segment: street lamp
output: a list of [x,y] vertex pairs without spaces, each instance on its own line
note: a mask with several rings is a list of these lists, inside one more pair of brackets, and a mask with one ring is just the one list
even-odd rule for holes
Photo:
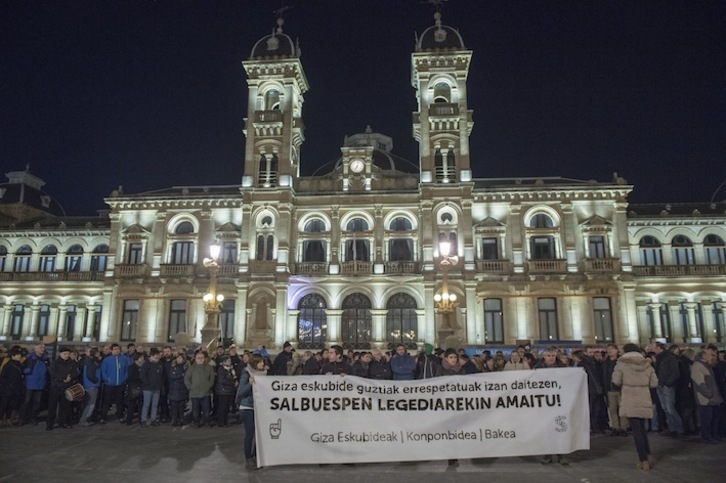
[[210,254],[211,258],[204,258],[203,265],[208,269],[209,277],[209,287],[203,298],[206,317],[205,326],[201,329],[202,341],[202,346],[209,351],[211,345],[217,341],[219,336],[218,317],[221,312],[221,306],[225,296],[217,293],[217,277],[219,270],[219,265],[217,261],[220,253],[220,245],[215,242],[210,247]]
[[439,241],[439,254],[441,259],[439,265],[442,275],[442,283],[440,291],[434,295],[434,299],[437,313],[442,314],[443,318],[443,324],[442,329],[449,330],[453,330],[453,326],[451,322],[451,314],[455,311],[457,296],[454,294],[449,293],[448,282],[448,272],[452,266],[458,264],[458,256],[454,255],[450,257],[451,245],[450,241]]

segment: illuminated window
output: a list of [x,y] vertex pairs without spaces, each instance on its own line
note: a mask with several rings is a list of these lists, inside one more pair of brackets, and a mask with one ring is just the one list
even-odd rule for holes
[[402,344],[408,348],[416,348],[418,339],[417,318],[416,310],[417,306],[415,299],[410,295],[403,293],[399,293],[392,296],[388,301],[386,307],[387,311],[386,320],[386,338],[389,349],[393,349],[398,344]]

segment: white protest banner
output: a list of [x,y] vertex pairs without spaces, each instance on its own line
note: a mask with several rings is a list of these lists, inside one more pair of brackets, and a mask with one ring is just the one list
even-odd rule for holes
[[416,381],[375,381],[352,376],[319,376],[257,377],[254,386],[257,456],[259,465],[376,462],[534,455],[543,454],[566,454],[576,450],[589,449],[589,415],[586,373],[580,368],[558,368],[442,377]]

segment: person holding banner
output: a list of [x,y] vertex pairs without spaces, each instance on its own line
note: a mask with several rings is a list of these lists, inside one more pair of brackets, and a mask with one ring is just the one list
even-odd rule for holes
[[624,345],[624,354],[618,360],[612,374],[612,384],[621,387],[621,403],[619,411],[620,416],[627,417],[632,431],[640,462],[637,467],[644,471],[649,471],[653,464],[647,433],[645,426],[645,420],[653,417],[653,404],[651,397],[650,389],[658,387],[658,379],[650,360],[644,357],[637,345],[631,343]]
[[244,425],[245,432],[244,441],[244,452],[247,470],[257,469],[256,461],[254,408],[253,393],[252,389],[256,377],[262,376],[266,375],[266,369],[264,360],[262,356],[256,354],[251,357],[250,362],[240,376],[239,386],[236,396],[236,400],[239,411],[239,415]]
[[[558,359],[558,350],[554,347],[548,347],[543,353],[542,358],[534,367],[534,369],[551,368],[556,368],[567,367]],[[568,465],[569,462],[564,455],[558,454],[551,455],[544,455],[540,462],[543,464],[558,463],[562,465]]]

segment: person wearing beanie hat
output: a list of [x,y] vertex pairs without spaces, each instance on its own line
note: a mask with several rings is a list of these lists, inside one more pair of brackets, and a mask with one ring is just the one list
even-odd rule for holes
[[58,356],[53,362],[50,368],[50,386],[48,402],[48,414],[46,420],[46,430],[53,430],[57,416],[61,427],[67,428],[71,428],[71,407],[70,403],[65,396],[65,390],[77,382],[78,371],[77,363],[70,358],[70,349],[66,347],[61,347],[58,352]]
[[432,344],[426,343],[424,346],[424,353],[419,355],[416,362],[417,379],[428,379],[436,376],[439,370],[440,364],[439,356],[433,355],[434,348]]
[[653,418],[653,404],[650,389],[658,387],[658,379],[650,360],[643,356],[638,346],[634,344],[625,344],[624,349],[625,353],[618,360],[612,373],[612,384],[622,388],[619,416],[627,417],[630,425],[639,459],[638,468],[644,471],[649,471],[653,464],[647,433],[645,426],[645,420]]
[[288,341],[286,341],[283,346],[283,350],[276,356],[269,370],[269,375],[288,375],[287,368],[288,368],[288,364],[292,359],[292,344]]

